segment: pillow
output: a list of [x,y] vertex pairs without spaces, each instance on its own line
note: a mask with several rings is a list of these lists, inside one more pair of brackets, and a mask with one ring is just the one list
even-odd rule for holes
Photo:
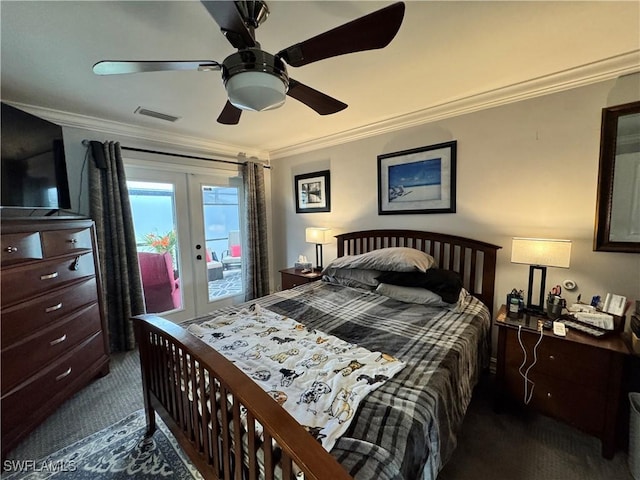
[[385,283],[402,286],[417,287],[424,288],[440,295],[445,302],[450,303],[457,303],[463,285],[460,277],[455,271],[433,268],[423,272],[385,272],[376,279],[381,283]]
[[329,266],[323,270],[323,280],[327,282],[341,285],[372,290],[379,284],[377,277],[383,272],[375,270],[359,269],[336,268]]
[[376,293],[380,294],[399,301],[407,303],[412,303],[437,306],[449,306],[449,304],[444,302],[441,296],[427,289],[418,287],[411,287],[401,286],[383,283],[380,283],[376,289]]
[[332,261],[328,267],[343,268],[354,268],[384,271],[406,272],[417,271],[424,272],[436,265],[434,258],[426,253],[416,249],[405,247],[391,247],[381,249],[358,255],[349,255],[338,258]]

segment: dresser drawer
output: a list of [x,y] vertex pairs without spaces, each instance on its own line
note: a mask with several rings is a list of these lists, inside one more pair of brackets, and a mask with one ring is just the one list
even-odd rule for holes
[[57,321],[83,306],[97,301],[97,286],[95,276],[83,282],[72,285],[10,308],[3,309],[0,321],[1,325],[1,339],[2,349],[21,339],[25,338],[50,326]]
[[94,363],[105,357],[106,359],[102,334],[96,334],[32,377],[18,388],[3,393],[1,407],[2,418],[1,423],[3,435],[11,435],[13,430],[21,426],[25,419],[30,416],[41,417],[39,410],[51,407],[52,402],[59,403],[58,397],[66,397],[69,393],[68,389],[73,387],[73,383],[85,374],[86,370]]
[[39,232],[32,232],[30,233],[19,233],[2,235],[0,242],[1,246],[1,262],[2,266],[10,265],[26,261],[42,259],[43,255]]
[[90,250],[93,248],[91,238],[91,231],[88,227],[81,229],[72,229],[45,231],[41,232],[43,249],[46,257],[50,257],[60,255],[76,253],[80,253],[86,250]]
[[[606,399],[606,393],[589,388],[575,385],[557,378],[545,375],[534,366],[530,372],[529,378],[535,385],[531,399],[530,406],[542,413],[564,421],[588,433],[599,434],[604,427]],[[506,387],[510,394],[515,398],[524,399],[524,380],[517,369],[508,368],[505,373]]]
[[2,291],[2,305],[10,305],[36,295],[45,293],[68,282],[94,275],[95,267],[91,252],[74,257],[50,260],[28,265],[17,267],[3,271],[0,280]]
[[78,343],[101,330],[101,323],[98,303],[94,304],[77,311],[22,341],[18,342],[3,350],[1,354],[2,370],[2,392],[10,388],[36,373],[57,357],[76,346]]
[[[544,336],[537,350],[537,362],[534,369],[549,376],[590,388],[604,391],[608,383],[607,381],[611,366],[611,354],[607,351],[548,336]],[[523,352],[518,340],[517,331],[508,329],[507,333],[506,356],[505,354],[507,368],[518,369],[523,361]],[[524,368],[528,367],[533,360],[533,349],[539,338],[538,334],[522,332],[521,338],[527,352],[527,363]]]

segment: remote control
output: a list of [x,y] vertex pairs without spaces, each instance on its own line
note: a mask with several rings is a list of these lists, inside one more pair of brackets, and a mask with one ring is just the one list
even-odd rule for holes
[[566,328],[564,324],[564,323],[556,321],[557,322],[553,322],[553,331],[554,335],[561,336],[563,337],[566,336]]

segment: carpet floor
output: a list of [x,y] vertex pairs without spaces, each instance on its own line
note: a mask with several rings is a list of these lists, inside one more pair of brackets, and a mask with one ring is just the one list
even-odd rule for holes
[[529,412],[507,412],[497,415],[493,409],[494,388],[492,378],[483,381],[476,389],[458,437],[458,445],[451,458],[439,475],[437,480],[467,480],[476,479],[511,480],[633,480],[629,469],[627,453],[619,450],[611,461],[601,457],[601,442],[595,438],[546,416]]
[[[600,453],[600,441],[543,415],[495,414],[492,409],[493,385],[491,377],[487,376],[476,389],[459,436],[457,448],[437,480],[573,480],[633,480],[628,467],[627,453],[618,451],[612,460],[605,460]],[[70,399],[8,455],[7,460],[39,460],[122,420],[143,407],[138,353],[134,351],[112,355],[111,374],[96,381]],[[90,475],[83,477],[62,475],[55,479],[96,478]],[[141,434],[134,434],[132,438],[139,443]],[[184,473],[180,478],[191,479],[191,474]],[[176,463],[175,471],[182,471]]]

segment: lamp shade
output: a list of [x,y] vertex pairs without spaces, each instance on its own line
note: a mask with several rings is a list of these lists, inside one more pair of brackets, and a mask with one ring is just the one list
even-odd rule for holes
[[332,231],[330,228],[308,227],[305,231],[305,241],[309,243],[320,244],[327,244],[332,243]]
[[514,237],[512,241],[512,247],[511,262],[523,264],[565,268],[569,268],[570,264],[571,244],[571,240],[548,239],[526,238]]
[[230,77],[226,82],[226,87],[229,100],[231,104],[243,110],[262,111],[276,108],[280,106],[285,102],[286,94],[286,86],[280,78],[270,73],[259,71],[248,71],[238,73]]

